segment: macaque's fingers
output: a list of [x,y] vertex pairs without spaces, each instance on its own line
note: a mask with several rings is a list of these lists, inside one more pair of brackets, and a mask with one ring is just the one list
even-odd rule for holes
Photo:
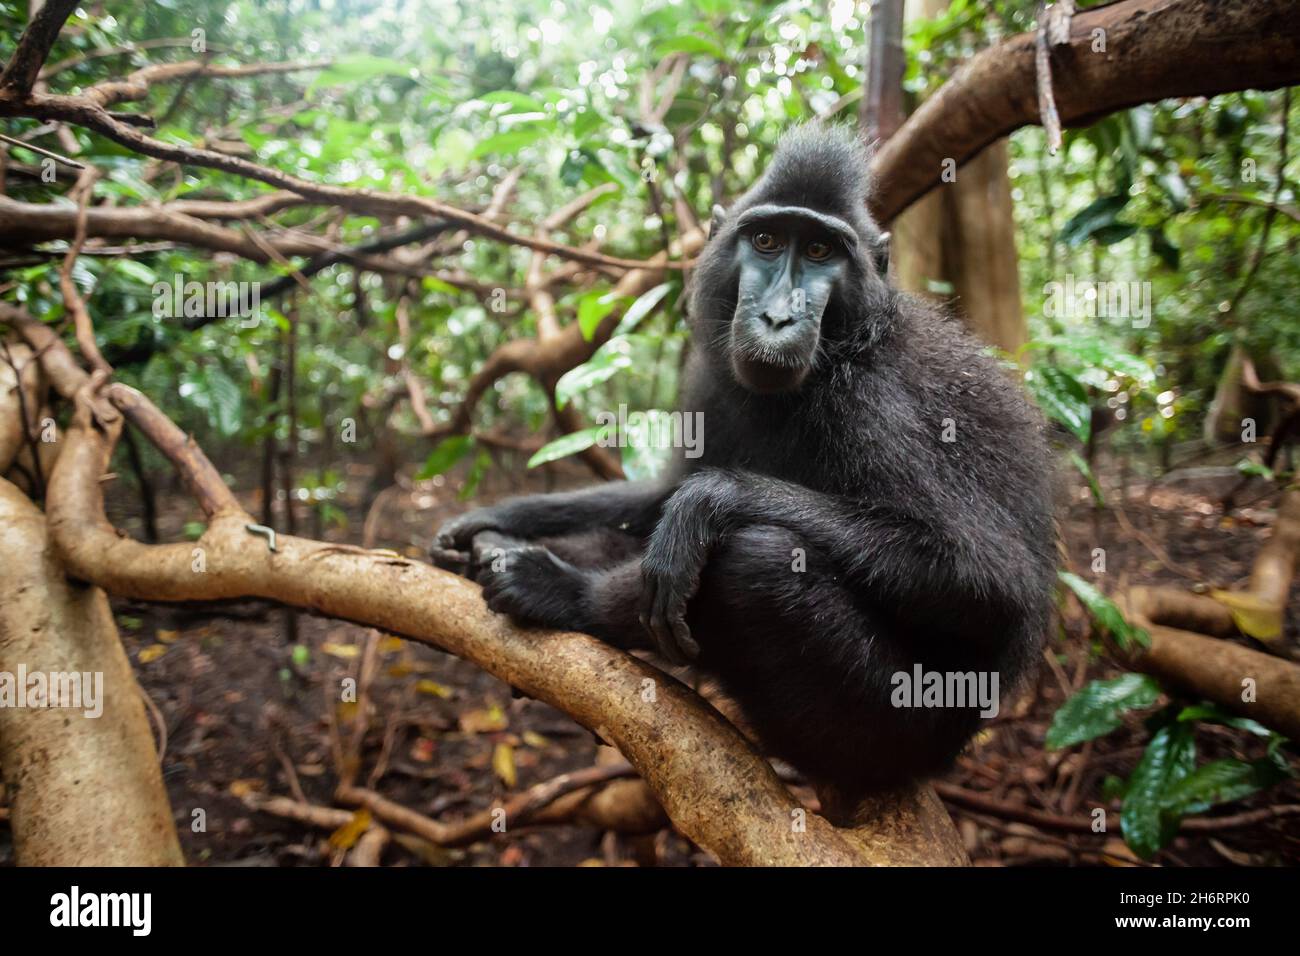
[[444,549],[466,551],[471,550],[475,536],[495,526],[495,518],[490,508],[480,508],[452,518],[441,526],[435,536],[435,545]]
[[685,614],[686,606],[684,601],[678,608],[670,612],[668,619],[673,638],[680,655],[689,661],[693,661],[698,658],[700,651],[699,644],[693,637],[685,620]]
[[430,559],[435,567],[469,578],[471,570],[471,559],[468,552],[444,548],[435,543],[429,550]]

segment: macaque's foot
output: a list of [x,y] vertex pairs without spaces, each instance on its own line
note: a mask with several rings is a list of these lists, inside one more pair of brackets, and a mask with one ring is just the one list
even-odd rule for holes
[[556,557],[544,547],[526,545],[508,550],[499,550],[478,569],[475,578],[482,584],[485,601],[492,611],[507,615],[521,623],[567,630],[586,630],[588,578],[583,571]]

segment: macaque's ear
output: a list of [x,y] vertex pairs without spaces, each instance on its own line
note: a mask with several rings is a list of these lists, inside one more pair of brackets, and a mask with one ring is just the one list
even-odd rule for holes
[[725,221],[726,215],[725,211],[721,205],[716,204],[712,207],[711,220],[709,234],[710,238],[718,234]]
[[886,232],[881,234],[875,243],[872,252],[873,262],[878,273],[883,278],[887,277],[890,254],[891,233]]

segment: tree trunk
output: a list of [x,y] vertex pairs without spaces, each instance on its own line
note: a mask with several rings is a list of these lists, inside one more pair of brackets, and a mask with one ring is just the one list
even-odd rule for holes
[[68,582],[48,543],[45,517],[10,483],[0,479],[0,681],[17,678],[20,668],[29,675],[76,674],[100,681],[95,707],[0,706],[0,765],[12,812],[11,821],[18,864],[35,866],[137,866],[184,865],[141,693],[120,642],[106,596],[100,588]]

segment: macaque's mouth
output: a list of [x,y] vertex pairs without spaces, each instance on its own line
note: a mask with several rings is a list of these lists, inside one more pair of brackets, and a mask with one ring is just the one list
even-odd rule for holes
[[737,354],[733,355],[732,368],[737,381],[747,390],[760,394],[771,394],[793,391],[801,385],[809,372],[811,366],[803,362],[782,364]]

